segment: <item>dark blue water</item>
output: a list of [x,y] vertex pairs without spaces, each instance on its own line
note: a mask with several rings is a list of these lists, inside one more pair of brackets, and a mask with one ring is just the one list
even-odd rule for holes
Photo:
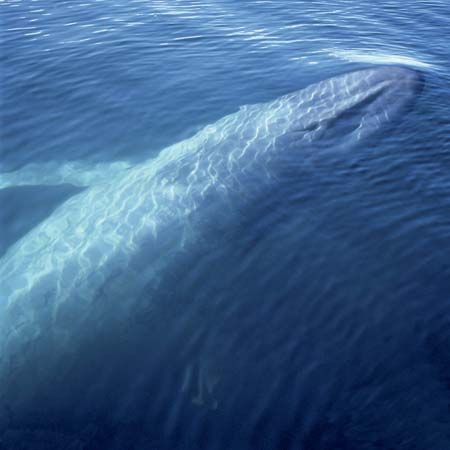
[[[203,243],[168,272],[157,289],[157,307],[125,324],[133,330],[129,339],[117,339],[105,355],[88,348],[78,356],[76,374],[86,365],[84,384],[101,393],[94,405],[67,369],[64,387],[80,400],[56,415],[18,417],[3,404],[0,444],[1,449],[147,449],[362,450],[369,449],[448,450],[450,446],[450,75],[450,5],[445,1],[334,1],[140,0],[92,1],[7,0],[0,5],[2,25],[1,82],[1,172],[18,170],[30,163],[54,164],[79,161],[87,166],[120,160],[137,164],[158,155],[163,148],[193,136],[198,130],[247,104],[269,101],[328,77],[377,64],[402,64],[422,72],[425,85],[413,107],[376,138],[348,151],[338,135],[335,144],[307,159],[299,152],[297,165],[266,194],[237,214],[236,220],[211,225]],[[0,190],[3,253],[78,190],[66,184],[60,188],[33,186]],[[109,366],[115,370],[99,380],[95,375]]]

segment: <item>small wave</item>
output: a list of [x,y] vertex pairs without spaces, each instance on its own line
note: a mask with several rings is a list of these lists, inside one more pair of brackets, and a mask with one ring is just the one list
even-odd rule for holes
[[430,68],[435,67],[434,65],[409,56],[390,54],[375,53],[347,50],[332,50],[330,53],[332,56],[354,62],[363,62],[375,64],[402,64],[414,67]]

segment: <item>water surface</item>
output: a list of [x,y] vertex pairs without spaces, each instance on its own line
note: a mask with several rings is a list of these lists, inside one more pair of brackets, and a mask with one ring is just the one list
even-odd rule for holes
[[[450,123],[450,51],[445,36],[450,36],[450,7],[446,1],[317,2],[219,0],[215,1],[95,1],[5,0],[1,5],[3,50],[1,56],[1,171],[17,170],[29,163],[81,161],[87,165],[125,160],[135,164],[156,156],[167,146],[193,136],[198,130],[247,104],[269,101],[323,79],[374,64],[403,64],[423,72],[425,86],[413,108],[377,138],[350,150],[337,145],[302,158],[272,190],[241,212],[235,222],[213,226],[206,242],[169,274],[158,291],[164,308],[140,317],[131,325],[141,337],[96,361],[101,367],[111,361],[135,361],[130,355],[137,347],[142,387],[132,409],[115,401],[115,391],[84,420],[62,417],[49,423],[44,417],[1,430],[0,444],[9,449],[255,449],[259,450],[366,449],[447,450],[450,446]],[[47,187],[10,188],[1,191],[2,252],[77,191],[66,184],[62,189]],[[118,392],[123,393],[131,380],[127,369],[114,375]],[[80,355],[80,364],[93,364],[89,356]],[[200,380],[208,373],[209,383]],[[104,415],[105,404],[112,413]]]

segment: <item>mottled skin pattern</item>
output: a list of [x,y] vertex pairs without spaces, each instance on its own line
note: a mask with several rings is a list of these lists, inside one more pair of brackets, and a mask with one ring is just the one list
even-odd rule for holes
[[[377,130],[403,108],[414,96],[420,81],[416,72],[403,68],[381,67],[354,72],[324,81],[265,104],[248,106],[206,127],[192,138],[163,150],[157,158],[136,166],[102,173],[97,184],[95,172],[88,178],[92,185],[63,204],[48,218],[9,249],[0,262],[0,398],[12,413],[18,415],[28,413],[39,390],[55,379],[65,359],[78,353],[80,336],[93,336],[109,328],[120,327],[139,306],[143,293],[147,296],[159,282],[170,264],[196,243],[203,233],[202,223],[217,214],[232,215],[238,202],[244,202],[263,186],[275,182],[279,163],[283,158],[302,158],[301,150],[325,135],[341,115],[357,110],[356,124],[344,138],[343,144],[349,146]],[[53,184],[61,181],[61,174],[27,171],[3,179],[0,185],[15,184]],[[67,170],[67,181],[77,184],[75,171]]]

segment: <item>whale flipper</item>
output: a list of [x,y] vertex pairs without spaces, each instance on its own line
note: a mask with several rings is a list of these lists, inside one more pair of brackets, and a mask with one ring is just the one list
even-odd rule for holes
[[133,165],[124,161],[117,161],[110,163],[98,163],[93,165],[89,165],[81,162],[68,162],[60,165],[56,162],[40,163],[42,164],[32,163],[27,165],[17,171],[0,173],[0,189],[4,189],[9,187],[34,185],[45,186],[68,184],[79,187],[85,187],[105,181],[118,174],[128,169]]
[[0,222],[2,226],[2,239],[0,243],[0,256],[4,254],[8,248],[41,222],[51,215],[56,208],[74,195],[78,194],[86,187],[103,182],[127,170],[131,165],[126,162],[100,163],[90,166],[80,162],[70,162],[62,164],[54,162],[40,164],[32,163],[16,171],[0,173],[0,204],[4,205],[0,212]]

